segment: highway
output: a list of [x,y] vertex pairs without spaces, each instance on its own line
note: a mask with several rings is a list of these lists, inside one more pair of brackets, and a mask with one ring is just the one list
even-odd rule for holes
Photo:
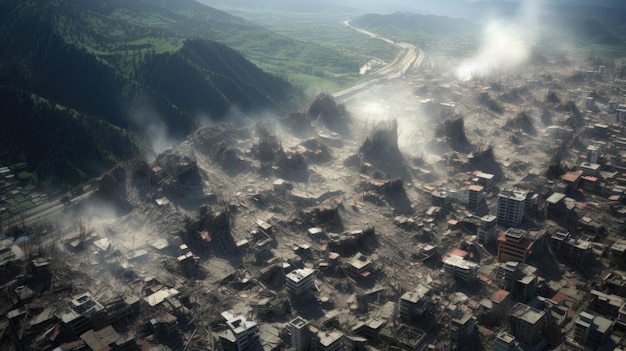
[[412,44],[401,42],[396,42],[360,28],[351,25],[349,20],[345,20],[343,25],[356,31],[372,38],[378,39],[400,48],[400,51],[393,61],[386,65],[373,71],[369,74],[378,77],[371,80],[338,92],[332,95],[336,98],[345,101],[355,98],[371,86],[383,80],[387,80],[397,78],[403,76],[407,71],[413,67],[419,67],[424,59],[424,52]]

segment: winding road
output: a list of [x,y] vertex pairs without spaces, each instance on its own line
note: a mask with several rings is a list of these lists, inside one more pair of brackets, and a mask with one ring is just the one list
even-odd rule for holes
[[379,77],[366,82],[338,92],[333,94],[336,99],[340,99],[344,101],[354,98],[374,84],[383,80],[387,80],[397,78],[402,76],[411,68],[420,66],[425,56],[423,51],[412,44],[401,42],[398,43],[368,31],[351,25],[349,20],[345,20],[343,25],[356,31],[372,38],[378,39],[395,46],[401,49],[392,62],[368,74],[374,75]]

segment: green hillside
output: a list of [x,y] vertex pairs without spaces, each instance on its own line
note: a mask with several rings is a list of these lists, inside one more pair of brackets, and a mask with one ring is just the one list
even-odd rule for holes
[[[2,0],[0,4],[0,85],[0,166],[26,162],[36,185],[55,183],[63,188],[97,175],[117,161],[127,159],[144,151],[150,127],[157,124],[167,138],[182,138],[196,127],[198,116],[219,120],[235,106],[244,113],[260,110],[282,111],[303,98],[303,93],[282,78],[266,73],[235,50],[209,38],[224,39],[229,31],[232,39],[256,28],[245,21],[199,4],[191,0],[52,0],[44,2],[29,0]],[[272,52],[259,41],[259,51]],[[242,40],[247,45],[254,39]]]

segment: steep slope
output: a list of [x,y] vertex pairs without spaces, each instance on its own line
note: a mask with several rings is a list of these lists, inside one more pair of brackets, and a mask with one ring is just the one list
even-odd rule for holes
[[[41,181],[54,179],[68,185],[98,174],[116,160],[125,159],[140,152],[135,134],[145,135],[153,125],[158,125],[164,138],[182,138],[196,127],[198,116],[220,120],[233,105],[245,112],[255,110],[280,110],[303,95],[283,79],[264,72],[236,51],[215,41],[186,37],[174,27],[184,27],[185,17],[172,11],[190,11],[201,8],[205,17],[213,12],[192,1],[145,1],[141,0],[97,1],[58,0],[41,3],[36,1],[7,0],[0,4],[0,87],[5,96],[0,114],[3,123],[0,164],[6,165],[26,161]],[[55,158],[64,160],[43,171],[42,164],[51,160],[41,149],[49,149],[53,145],[58,146]],[[53,125],[67,123],[72,127],[59,129],[56,141],[40,136],[54,129]],[[220,23],[241,24],[243,20],[226,16]],[[49,122],[36,123],[43,116],[49,116]],[[58,140],[73,140],[73,148]],[[132,19],[135,13],[148,17]],[[76,134],[89,140],[76,140]],[[90,158],[92,166],[88,165],[85,158]],[[71,114],[77,118],[67,122]],[[215,10],[214,17],[222,14]]]

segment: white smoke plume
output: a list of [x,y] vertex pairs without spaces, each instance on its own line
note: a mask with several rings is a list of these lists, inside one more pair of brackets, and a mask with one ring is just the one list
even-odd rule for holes
[[471,79],[509,72],[522,66],[531,57],[531,50],[537,39],[536,30],[539,24],[539,0],[524,0],[521,4],[519,10],[514,18],[508,20],[500,19],[494,19],[488,22],[485,26],[481,47],[477,54],[461,63],[457,68],[455,73],[458,79],[466,81]]
[[172,147],[177,142],[170,135],[168,128],[163,118],[157,110],[153,107],[148,99],[144,97],[137,97],[131,105],[130,114],[130,121],[141,130],[143,130],[151,145],[152,152],[156,155]]

